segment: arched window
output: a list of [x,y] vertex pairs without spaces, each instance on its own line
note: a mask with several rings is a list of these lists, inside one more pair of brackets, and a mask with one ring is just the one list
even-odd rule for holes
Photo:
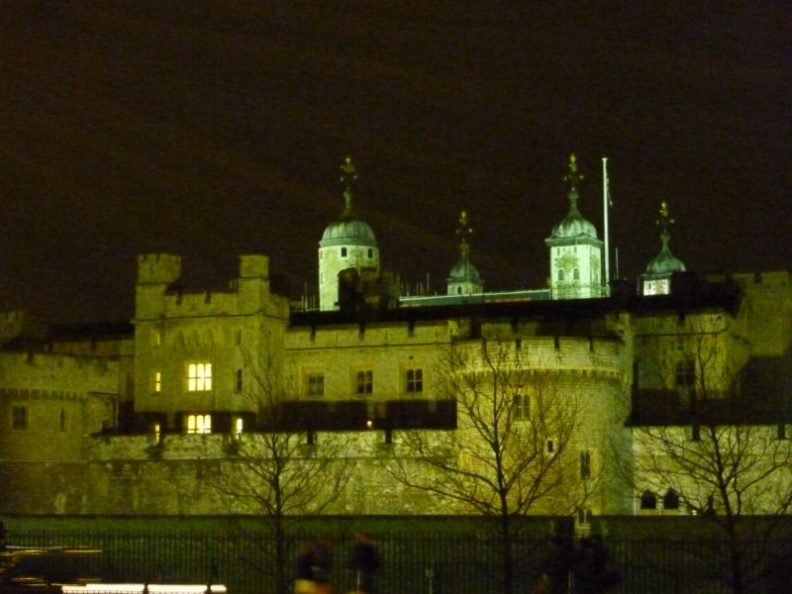
[[643,492],[641,496],[640,509],[645,510],[652,510],[657,508],[657,499],[654,493],[648,490]]
[[664,496],[663,503],[664,509],[673,510],[679,509],[679,496],[674,489],[669,489]]

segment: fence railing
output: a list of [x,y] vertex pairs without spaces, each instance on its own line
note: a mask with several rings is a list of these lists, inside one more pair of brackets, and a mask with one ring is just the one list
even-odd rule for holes
[[[66,579],[69,574],[115,582],[152,583],[218,583],[226,585],[230,594],[284,594],[276,589],[275,543],[265,532],[227,530],[193,532],[124,532],[94,531],[59,533],[41,530],[16,531],[2,556],[20,555],[25,548],[49,548],[51,555],[34,555],[38,571],[56,570]],[[388,533],[377,535],[377,545],[384,563],[379,585],[380,594],[496,594],[503,591],[503,564],[498,540],[486,534],[436,534]],[[613,592],[722,594],[733,591],[729,583],[733,560],[723,542],[713,538],[669,539],[608,539],[604,541],[623,578]],[[788,540],[771,543],[756,540],[744,543],[746,592],[772,594],[792,585],[792,545]],[[321,538],[329,543],[333,557],[333,579],[338,593],[353,591],[354,577],[345,567],[354,543],[349,534],[290,534],[284,541],[287,574],[291,573],[300,548],[308,539]],[[535,536],[516,538],[512,544],[515,593],[529,593],[544,569],[548,552],[546,539]]]

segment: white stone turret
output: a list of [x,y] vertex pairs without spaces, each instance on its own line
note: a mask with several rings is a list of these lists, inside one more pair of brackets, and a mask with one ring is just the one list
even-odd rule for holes
[[334,221],[327,226],[319,243],[318,259],[320,311],[330,311],[339,309],[339,275],[343,270],[354,269],[359,272],[363,270],[373,271],[378,276],[380,269],[379,248],[373,231],[369,225],[355,216],[352,210],[352,186],[357,177],[355,168],[349,156],[341,167],[342,173],[341,180],[344,185],[345,208],[340,218]]
[[583,177],[577,170],[576,156],[570,155],[569,172],[564,178],[570,185],[569,197],[571,209],[563,221],[556,225],[551,234],[545,241],[550,250],[551,299],[569,299],[592,298],[603,296],[603,286],[601,280],[603,242],[597,238],[597,234],[595,226],[582,216],[577,205],[579,196],[577,186]]

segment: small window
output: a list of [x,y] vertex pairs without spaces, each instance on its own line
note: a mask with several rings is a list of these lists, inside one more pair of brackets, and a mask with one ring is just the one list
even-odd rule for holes
[[233,430],[236,435],[240,435],[243,431],[244,427],[244,423],[243,418],[237,416],[234,420]]
[[211,433],[211,415],[207,414],[199,414],[197,415],[189,415],[187,419],[187,433],[192,434],[207,434]]
[[577,268],[575,268],[573,272],[573,277],[574,281],[578,281],[580,280],[580,276],[579,269]]
[[663,501],[663,505],[664,509],[671,510],[675,510],[679,509],[679,505],[680,501],[679,496],[674,489],[669,489],[664,496]]
[[28,429],[28,412],[26,407],[22,406],[13,406],[12,409],[12,425],[13,429]]
[[686,387],[690,388],[694,386],[695,376],[695,364],[691,361],[683,361],[678,363],[677,362],[675,374],[675,385],[679,387]]
[[592,459],[591,452],[587,451],[582,451],[584,452],[580,452],[580,471],[581,479],[586,480],[591,478],[592,472]]
[[423,392],[423,374],[422,369],[408,369],[406,373],[406,391],[409,393],[419,393]]
[[657,508],[657,499],[655,494],[650,491],[644,491],[641,496],[640,505],[640,509],[645,510],[653,510]]
[[235,384],[235,388],[236,392],[241,392],[243,388],[243,371],[240,367],[240,369],[237,369],[236,373]]
[[552,438],[548,438],[546,441],[546,445],[545,447],[547,455],[552,456],[554,456],[556,452],[556,446],[555,442]]
[[565,279],[564,269],[559,269],[558,272],[558,281],[564,281]]
[[194,363],[188,365],[188,391],[212,391],[212,363]]
[[369,371],[358,371],[356,375],[356,394],[371,394],[373,391],[373,371],[367,370]]
[[65,432],[66,428],[66,413],[65,409],[62,408],[60,411],[60,430]]
[[515,394],[513,398],[513,418],[516,420],[530,420],[530,396],[526,394]]
[[373,259],[374,253],[372,248],[369,248],[368,251],[368,257],[369,259]]
[[346,258],[348,254],[348,251],[346,247],[342,247],[340,251],[341,255],[342,258]]
[[324,396],[324,374],[321,372],[313,372],[308,374],[307,383],[307,391],[309,396]]
[[162,381],[161,372],[157,371],[153,373],[153,379],[152,394],[160,394],[162,387]]

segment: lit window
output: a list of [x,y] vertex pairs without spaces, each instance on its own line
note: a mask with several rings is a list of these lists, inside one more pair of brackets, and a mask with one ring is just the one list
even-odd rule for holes
[[211,433],[211,415],[206,414],[204,415],[189,415],[187,419],[187,433],[194,434],[207,434]]
[[308,373],[307,384],[307,391],[309,396],[324,396],[324,374],[321,372]]
[[12,427],[15,429],[28,429],[28,415],[27,408],[23,406],[13,406],[12,409]]
[[234,433],[238,435],[242,433],[243,431],[244,425],[243,418],[239,417],[237,417],[234,422]]
[[423,376],[422,369],[408,369],[406,373],[406,391],[409,393],[419,393],[423,392]]
[[154,372],[153,381],[153,394],[161,394],[162,383],[161,372],[157,371],[158,372]]
[[212,363],[194,363],[188,365],[188,391],[208,391],[212,390]]
[[373,392],[373,371],[358,371],[356,378],[356,394],[369,394]]
[[516,420],[530,420],[530,396],[526,394],[515,394],[513,398],[513,418]]

